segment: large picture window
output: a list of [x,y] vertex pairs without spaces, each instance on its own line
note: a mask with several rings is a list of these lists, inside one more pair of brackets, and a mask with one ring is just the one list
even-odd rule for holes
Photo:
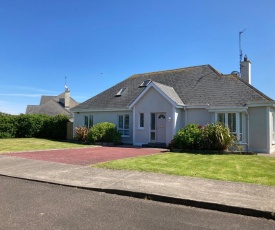
[[217,113],[216,120],[218,122],[224,123],[226,127],[228,127],[232,135],[236,136],[236,137],[238,141],[243,141],[243,128],[242,113],[233,113],[227,112],[229,113]]
[[119,115],[118,118],[118,130],[120,134],[124,137],[128,137],[129,136],[129,132],[130,124],[129,115],[127,114],[123,114],[125,115]]
[[93,115],[85,115],[84,118],[84,126],[88,128],[91,128],[93,125]]

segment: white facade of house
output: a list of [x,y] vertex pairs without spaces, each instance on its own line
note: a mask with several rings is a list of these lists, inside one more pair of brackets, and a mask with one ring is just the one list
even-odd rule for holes
[[[126,125],[124,124],[122,126],[120,131],[124,132],[122,136],[122,140],[124,143],[131,144],[133,143],[133,128],[131,124],[133,124],[133,114],[132,110],[123,110],[117,111],[111,110],[91,111],[85,110],[87,111],[78,112],[74,114],[74,131],[76,127],[82,126],[91,127],[96,124],[104,122],[110,122],[114,124],[119,128],[119,118],[123,117],[123,123],[125,123],[126,119],[124,118],[129,118],[129,128],[124,126]],[[87,120],[89,121],[87,124]]]
[[[192,123],[203,125],[218,122],[220,117],[224,118],[224,123],[229,126],[233,124],[232,133],[237,136],[238,142],[244,151],[249,151],[265,153],[271,153],[275,151],[275,104],[269,103],[253,103],[249,104],[245,107],[211,107],[207,105],[189,106],[178,105],[170,99],[153,84],[148,87],[127,110],[115,111],[110,110],[102,111],[84,111],[74,114],[74,127],[81,126],[85,126],[85,117],[92,116],[93,123],[92,125],[106,121],[114,123],[119,129],[121,128],[121,118],[129,117],[129,122],[122,136],[122,142],[139,146],[150,143],[164,143],[168,145],[178,130]],[[125,123],[125,119],[122,122]]]
[[[205,125],[217,122],[222,122],[229,128],[232,134],[236,136],[239,146],[245,151],[249,151],[265,153],[270,153],[275,152],[275,101],[269,98],[258,90],[251,86],[251,63],[246,56],[244,60],[241,64],[241,78],[233,74],[228,75],[224,75],[207,66],[198,67],[174,70],[165,72],[161,71],[143,75],[136,75],[111,88],[98,96],[91,98],[91,101],[84,103],[72,110],[74,113],[74,128],[80,126],[91,126],[101,122],[111,122],[115,124],[122,135],[122,140],[124,143],[137,145],[139,146],[150,143],[160,143],[168,145],[171,141],[178,130],[192,123],[201,125]],[[184,79],[188,77],[188,81],[183,81],[178,84],[177,79]],[[230,90],[225,90],[229,87],[222,88],[230,84]],[[145,80],[147,76],[154,78]],[[142,78],[143,82],[135,81]],[[128,101],[124,105],[121,101]],[[120,105],[125,109],[118,109]],[[249,100],[257,98],[254,102]],[[181,100],[187,100],[186,104]],[[103,100],[104,106],[101,105]],[[181,87],[185,87],[183,91]],[[205,96],[206,100],[202,100]],[[95,109],[99,107],[103,109]]]

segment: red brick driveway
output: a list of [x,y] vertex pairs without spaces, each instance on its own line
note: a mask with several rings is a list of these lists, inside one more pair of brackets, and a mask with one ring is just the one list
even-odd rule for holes
[[133,157],[150,155],[159,153],[167,151],[165,149],[149,148],[120,147],[89,147],[87,148],[68,149],[56,150],[52,150],[38,151],[26,152],[10,153],[7,155],[18,157],[45,161],[62,163],[78,165],[87,165],[114,160]]

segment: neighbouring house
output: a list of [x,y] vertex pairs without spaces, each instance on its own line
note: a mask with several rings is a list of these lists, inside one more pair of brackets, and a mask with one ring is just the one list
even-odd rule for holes
[[244,150],[257,152],[270,153],[275,151],[275,101],[258,90],[251,85],[251,63],[246,57],[241,63],[241,71],[240,76],[233,72],[229,74],[222,74],[209,65],[204,65],[185,68],[134,75],[101,93],[78,105],[71,110],[74,114],[74,127],[83,126],[90,127],[97,123],[108,121],[116,124],[124,143],[132,144],[141,146],[150,143],[161,143],[167,146],[179,129],[191,123],[204,125],[216,122],[222,122],[229,127],[232,134],[236,135],[239,144]]
[[57,96],[41,96],[40,105],[28,105],[26,109],[26,114],[45,114],[50,116],[61,115],[65,115],[71,118],[69,119],[73,121],[73,113],[71,112],[71,108],[72,108],[78,105],[78,104],[75,100],[70,97],[70,91],[66,85],[65,88],[65,92],[64,92]]

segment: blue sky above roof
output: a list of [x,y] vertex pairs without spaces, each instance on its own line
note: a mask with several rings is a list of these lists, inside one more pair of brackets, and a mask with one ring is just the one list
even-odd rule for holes
[[64,91],[65,77],[72,96],[77,102],[82,102],[134,74],[208,64],[225,74],[230,73],[234,70],[239,70],[239,52],[238,33],[246,28],[242,36],[242,49],[252,63],[252,85],[275,100],[275,51],[274,39],[275,35],[275,2],[271,0],[257,1],[234,0],[230,1],[206,0],[183,1],[179,0],[143,0],[139,1],[119,0],[115,1],[109,0],[96,1],[84,0],[37,1],[33,0],[4,1],[0,0],[0,26],[1,30],[0,43],[0,111],[13,114],[24,113],[28,104],[38,104],[42,95],[58,95]]

